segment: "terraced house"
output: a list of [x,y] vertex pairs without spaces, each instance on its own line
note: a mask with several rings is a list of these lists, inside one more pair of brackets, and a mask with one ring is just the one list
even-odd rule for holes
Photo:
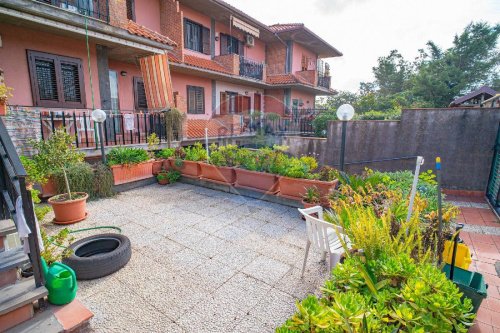
[[207,127],[210,136],[241,135],[248,129],[247,116],[255,112],[274,113],[286,118],[291,117],[300,109],[315,109],[315,96],[335,93],[330,86],[330,68],[321,59],[342,56],[338,50],[301,24],[278,24],[267,26],[221,0],[0,0],[0,66],[5,83],[14,89],[5,121],[17,146],[22,147],[26,139],[46,136],[55,128],[64,126],[76,135],[78,147],[92,147],[95,142],[94,125],[89,112],[97,108],[107,110],[109,117],[104,126],[106,145],[139,143],[144,142],[148,134],[159,127],[155,111],[176,107],[187,114],[187,123],[182,134],[183,138],[202,137]]

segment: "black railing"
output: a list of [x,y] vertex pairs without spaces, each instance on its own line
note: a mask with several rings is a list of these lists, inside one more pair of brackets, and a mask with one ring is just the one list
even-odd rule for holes
[[314,136],[315,130],[313,122],[317,115],[326,109],[292,109],[289,116],[283,116],[273,113],[266,113],[262,114],[258,113],[253,114],[243,117],[243,130],[249,132],[259,132],[263,134],[278,135],[291,135]]
[[[169,134],[165,125],[165,113],[161,112],[126,112],[106,111],[108,116],[103,124],[103,133],[105,146],[112,146],[138,144],[145,144],[151,134],[155,133],[162,143],[168,142]],[[40,122],[42,139],[48,138],[50,134],[59,128],[62,128],[75,137],[75,145],[79,148],[98,148],[98,131],[96,125],[92,119],[90,110],[68,110],[66,111],[51,111],[40,114]],[[170,138],[174,141],[178,141],[182,137],[181,128],[173,128]]]
[[[36,288],[44,286],[44,280],[41,265],[41,261],[36,222],[31,194],[26,187],[26,179],[27,175],[25,170],[21,163],[18,155],[5,126],[0,118],[0,219],[11,219],[15,220],[16,214],[24,214],[25,219],[31,232],[28,237],[28,244],[30,252],[30,259],[33,271],[34,280]],[[22,212],[16,211],[16,201],[19,196],[22,200]],[[43,299],[39,299],[39,305],[43,307]]]
[[90,17],[104,21],[108,23],[109,21],[109,5],[108,0],[34,0],[36,1],[48,4],[59,8]]
[[247,59],[245,57],[241,56],[240,57],[240,76],[243,76],[252,78],[260,80],[263,80],[263,72],[264,64]]
[[318,76],[318,86],[325,88],[330,89],[331,85],[331,77],[329,76]]

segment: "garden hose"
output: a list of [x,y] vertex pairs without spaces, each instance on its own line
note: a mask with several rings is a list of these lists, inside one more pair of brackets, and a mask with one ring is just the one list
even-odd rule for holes
[[[99,227],[94,227],[86,228],[75,230],[69,230],[69,234],[71,234],[86,231],[104,229],[114,229],[118,231],[120,234],[122,231],[122,229],[118,227],[112,226],[97,226]],[[58,247],[67,249],[68,247],[62,245],[57,243],[53,242],[53,237],[49,237],[48,240],[50,243]]]

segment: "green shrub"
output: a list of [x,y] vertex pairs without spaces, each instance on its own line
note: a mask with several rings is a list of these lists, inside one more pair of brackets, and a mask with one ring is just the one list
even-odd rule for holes
[[181,177],[181,173],[179,171],[173,170],[171,170],[167,172],[167,176],[169,180],[170,183],[172,184],[178,181]]
[[27,183],[31,183],[32,184],[36,183],[41,184],[45,184],[49,175],[48,171],[37,163],[32,159],[26,156],[20,156],[21,162],[27,174],[27,180],[26,178]]
[[[94,166],[87,163],[79,163],[67,168],[66,171],[70,187],[76,192],[84,192],[88,194],[90,199],[93,199],[109,197],[114,195],[113,184],[113,177],[110,169],[101,163],[97,164]],[[56,172],[54,176],[58,191],[64,191],[65,187],[64,177],[62,172]]]
[[313,125],[314,132],[317,137],[325,137],[327,136],[328,124],[329,121],[338,120],[338,119],[335,112],[331,111],[326,111],[328,112],[322,112],[318,114],[312,122],[312,127]]
[[149,156],[147,151],[140,148],[122,147],[112,148],[107,157],[108,162],[108,166],[119,165],[124,165],[137,164],[149,160]]
[[217,146],[216,144],[212,144],[210,147],[209,163],[218,166],[226,166],[231,167],[235,166],[236,162],[236,158],[239,149],[238,146],[234,145]]
[[206,150],[202,145],[200,142],[196,142],[193,146],[185,147],[184,149],[185,155],[184,159],[188,161],[206,161],[207,159],[207,154]]
[[175,149],[173,148],[165,148],[163,149],[162,149],[156,153],[156,157],[159,158],[167,159],[174,156]]

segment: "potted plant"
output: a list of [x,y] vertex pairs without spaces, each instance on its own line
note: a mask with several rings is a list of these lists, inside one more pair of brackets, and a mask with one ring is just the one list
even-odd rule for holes
[[236,177],[234,166],[236,155],[239,148],[235,145],[218,146],[213,143],[210,147],[209,163],[199,163],[201,171],[201,178],[218,183],[225,184],[234,184]]
[[174,154],[175,158],[173,169],[177,170],[184,176],[191,178],[199,178],[200,172],[199,161],[207,161],[207,154],[201,143],[197,142],[193,146],[182,148],[184,147],[179,147],[175,150]]
[[235,169],[236,177],[235,187],[254,190],[268,194],[276,194],[279,190],[278,174],[282,168],[286,165],[287,157],[283,152],[286,147],[278,146],[274,146],[272,149],[267,147],[256,150],[241,149],[237,151],[236,160],[237,168]]
[[152,167],[152,171],[153,175],[157,175],[162,169],[163,165],[163,158],[159,157],[157,153],[154,152],[158,150],[158,148],[160,143],[160,139],[157,137],[156,133],[153,133],[147,137],[148,148],[147,150],[149,157],[153,160]]
[[152,167],[153,162],[146,151],[140,148],[122,147],[118,147],[111,150],[107,156],[108,164],[110,167],[113,174],[114,181],[114,185],[118,185],[149,178],[153,176]]
[[86,218],[86,201],[89,195],[84,192],[78,192],[72,193],[70,187],[66,170],[70,166],[83,161],[84,157],[84,153],[78,152],[73,144],[74,138],[62,129],[56,131],[45,141],[42,140],[35,143],[34,147],[37,152],[32,159],[39,165],[50,165],[54,171],[62,171],[65,183],[65,193],[53,196],[48,201],[54,211],[55,217],[53,222],[57,224],[67,224],[79,222]]
[[156,175],[156,178],[158,182],[158,184],[163,185],[167,185],[169,182],[169,180],[167,171],[163,169]]
[[8,99],[12,97],[13,96],[12,94],[13,88],[7,86],[3,83],[0,83],[0,116],[5,116],[7,113],[6,107]]
[[182,126],[184,121],[187,115],[176,108],[172,108],[170,109],[162,111],[165,127],[167,146],[169,148],[171,147],[171,143],[176,137],[174,134],[177,134],[177,137],[181,134],[182,136]]
[[180,172],[173,170],[171,170],[167,172],[167,177],[170,184],[173,184],[179,180],[181,176]]
[[164,148],[156,153],[157,158],[163,159],[162,160],[162,166],[161,168],[167,171],[171,169],[171,165],[175,151],[175,149],[173,148]]
[[334,172],[329,172],[330,169],[323,169],[318,173],[312,173],[318,166],[317,161],[312,157],[304,156],[300,158],[290,158],[286,168],[282,172],[279,180],[280,190],[280,196],[281,196],[291,199],[299,200],[303,197],[305,189],[313,186],[317,188],[323,201],[326,201],[328,196],[338,183]]
[[305,192],[302,197],[302,203],[304,207],[305,208],[310,208],[319,205],[321,200],[321,195],[318,189],[315,186],[311,187],[305,188]]

